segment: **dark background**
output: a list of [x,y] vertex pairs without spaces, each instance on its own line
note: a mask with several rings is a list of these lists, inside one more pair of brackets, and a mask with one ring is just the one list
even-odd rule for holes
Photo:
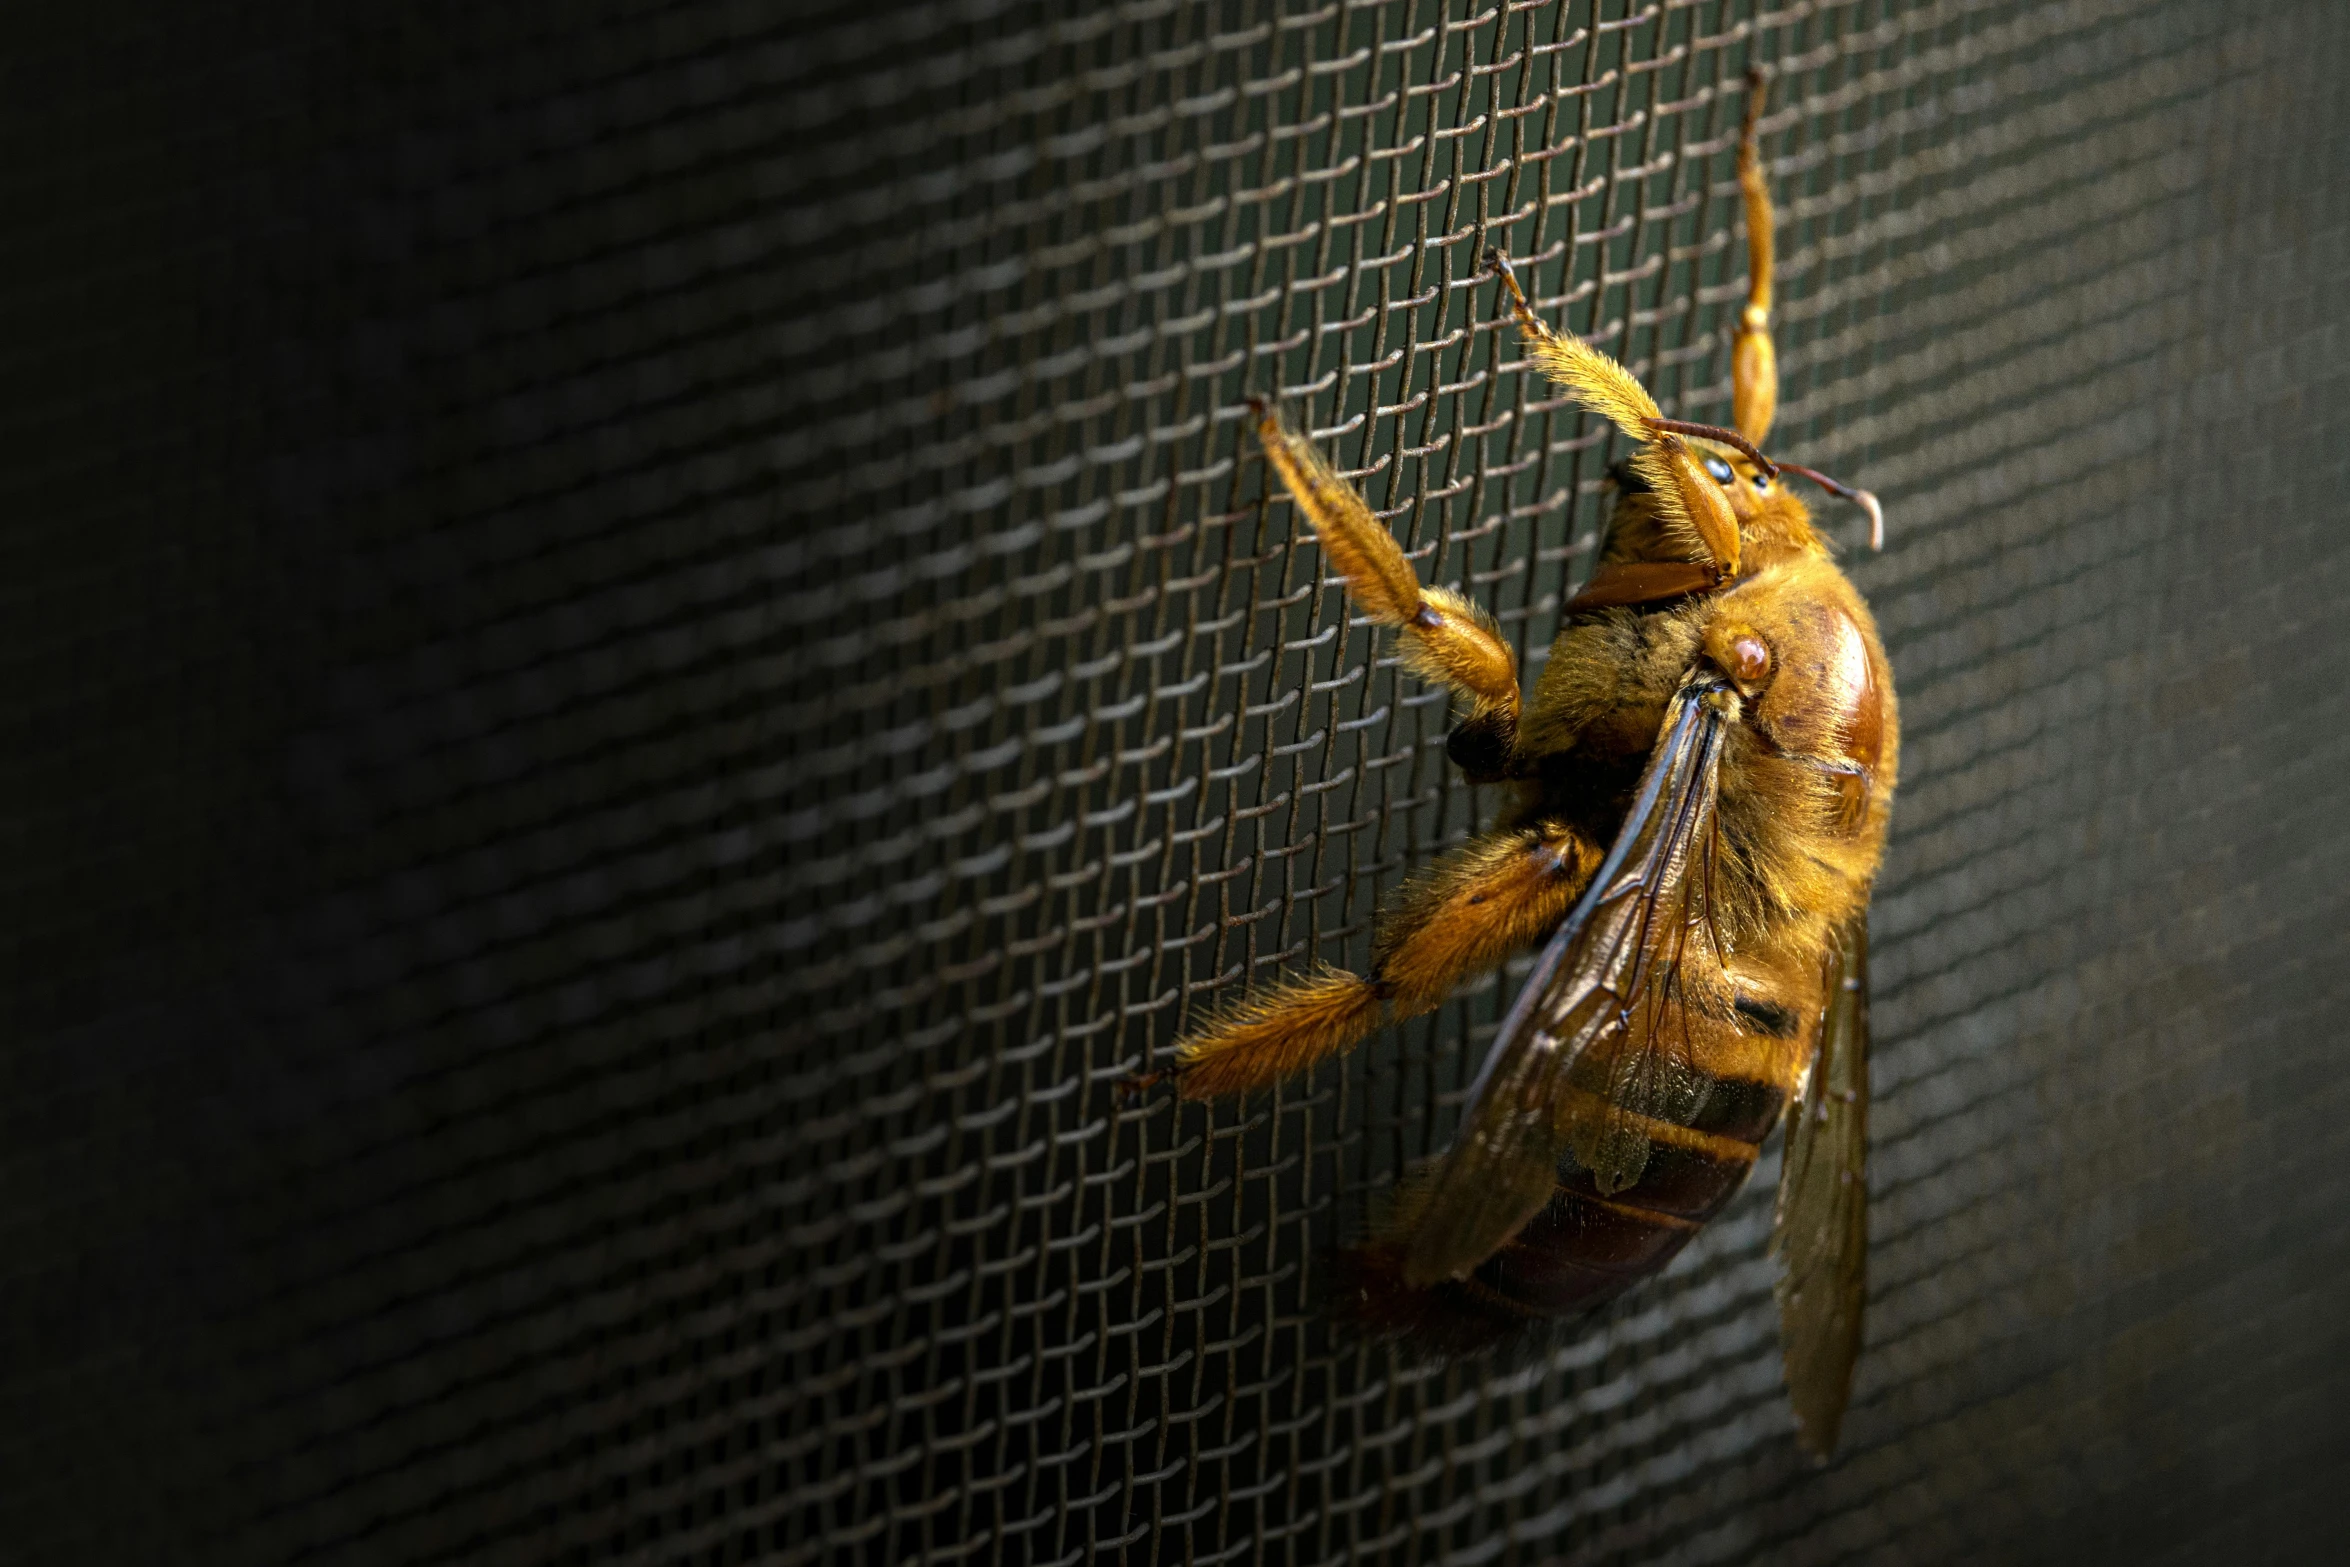
[[[45,1562],[1454,1561],[2304,1561],[2328,1554],[2350,1465],[2344,776],[2350,317],[2350,14],[2319,0],[1836,0],[1533,4],[680,4],[114,7],[11,20],[4,86],[6,743],[0,746],[0,1558]],[[1904,784],[1878,904],[1872,1316],[1841,1455],[1815,1470],[1792,1445],[1762,1243],[1774,1166],[1675,1266],[1528,1367],[1426,1367],[1334,1337],[1311,1309],[1323,1256],[1408,1161],[1444,1145],[1507,980],[1247,1106],[1118,1108],[1109,1084],[1255,973],[1362,958],[1376,898],[1492,807],[1443,768],[1444,711],[1349,614],[1242,438],[1241,397],[1284,387],[1423,563],[1496,607],[1534,668],[1598,520],[1609,436],[1524,374],[1471,267],[1488,241],[1529,259],[1548,313],[1629,360],[1682,417],[1721,418],[1743,260],[1730,158],[1750,59],[1777,73],[1764,141],[1782,205],[1780,451],[1884,494],[1890,547],[1852,558],[1891,647],[1905,718]]]

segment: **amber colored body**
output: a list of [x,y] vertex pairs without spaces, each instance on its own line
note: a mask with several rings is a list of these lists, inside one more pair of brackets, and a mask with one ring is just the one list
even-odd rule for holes
[[[1633,1185],[1603,1193],[1591,1172],[1565,1161],[1552,1203],[1464,1281],[1440,1282],[1428,1300],[1373,1302],[1373,1312],[1452,1344],[1498,1335],[1523,1316],[1560,1314],[1599,1304],[1665,1264],[1740,1188],[1813,1058],[1822,1008],[1820,953],[1831,934],[1865,906],[1882,850],[1898,768],[1898,719],[1886,662],[1870,611],[1785,498],[1774,507],[1753,491],[1754,469],[1741,458],[1716,457],[1733,466],[1749,553],[1770,563],[1726,589],[1661,605],[1606,608],[1580,615],[1559,634],[1513,748],[1501,749],[1489,723],[1455,730],[1452,753],[1476,781],[1513,784],[1518,796],[1502,827],[1563,822],[1593,843],[1611,842],[1683,672],[1703,660],[1731,674],[1740,637],[1762,641],[1776,674],[1763,689],[1741,691],[1719,778],[1720,855],[1713,910],[1728,950],[1729,1019],[1685,1007],[1693,1081],[1682,1121],[1648,1120],[1653,1152]],[[1620,500],[1606,560],[1634,560],[1648,532],[1644,495]]]
[[[1357,1316],[1457,1348],[1602,1301],[1662,1266],[1737,1191],[1791,1100],[1807,1106],[1774,1241],[1792,1260],[1781,1298],[1799,1423],[1817,1452],[1832,1448],[1858,1343],[1865,1227],[1866,910],[1898,773],[1898,711],[1874,620],[1776,467],[1759,452],[1777,402],[1769,319],[1769,203],[1754,150],[1756,82],[1740,161],[1756,274],[1733,348],[1736,431],[1669,421],[1629,371],[1535,315],[1506,259],[1493,255],[1533,365],[1615,423],[1632,442],[1598,567],[1572,602],[1530,702],[1521,693],[1514,654],[1476,605],[1419,578],[1381,522],[1304,437],[1260,405],[1256,428],[1266,456],[1364,613],[1397,631],[1406,669],[1452,688],[1463,704],[1448,750],[1471,779],[1514,791],[1495,826],[1415,880],[1384,914],[1367,974],[1324,973],[1263,992],[1185,1041],[1172,1074],[1186,1099],[1258,1089],[1354,1044],[1383,1022],[1432,1010],[1464,979],[1540,942],[1546,955],[1495,1044],[1453,1153],[1394,1201],[1379,1240],[1354,1255],[1349,1304]],[[1881,522],[1874,499],[1795,469],[1861,502]]]

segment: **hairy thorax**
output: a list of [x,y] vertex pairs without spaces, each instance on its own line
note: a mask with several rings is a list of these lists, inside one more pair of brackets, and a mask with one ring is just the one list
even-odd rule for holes
[[1517,817],[1570,819],[1608,842],[1622,822],[1668,703],[1693,665],[1711,667],[1734,684],[1722,699],[1731,722],[1720,775],[1714,915],[1728,944],[1766,962],[1772,950],[1807,952],[1864,903],[1881,853],[1898,766],[1898,722],[1894,695],[1874,622],[1856,591],[1823,554],[1787,555],[1722,592],[1663,606],[1605,609],[1579,619],[1556,638],[1521,730],[1520,744],[1535,776],[1523,787]]

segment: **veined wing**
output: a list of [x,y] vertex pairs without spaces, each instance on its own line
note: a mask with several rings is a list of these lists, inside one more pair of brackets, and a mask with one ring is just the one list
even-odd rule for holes
[[1783,1167],[1771,1245],[1782,1266],[1778,1285],[1785,1377],[1803,1446],[1823,1460],[1836,1446],[1861,1340],[1866,1291],[1867,1201],[1866,1159],[1869,1042],[1867,921],[1865,909],[1840,932],[1827,962],[1826,1002],[1815,1059],[1788,1114]]
[[1648,1113],[1689,1081],[1679,1026],[1683,967],[1692,956],[1720,968],[1702,904],[1725,725],[1719,699],[1726,685],[1692,672],[1673,699],[1622,829],[1585,894],[1541,955],[1474,1082],[1461,1134],[1440,1169],[1407,1238],[1403,1269],[1406,1283],[1417,1288],[1467,1273],[1502,1246],[1551,1199],[1561,1156],[1571,1148],[1607,1191],[1631,1184],[1647,1159],[1648,1142],[1627,1112]]

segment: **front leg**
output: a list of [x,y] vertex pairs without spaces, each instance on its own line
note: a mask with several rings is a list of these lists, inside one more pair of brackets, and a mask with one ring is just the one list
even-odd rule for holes
[[1375,623],[1396,628],[1405,666],[1419,677],[1448,686],[1467,700],[1470,710],[1463,721],[1505,738],[1504,752],[1514,748],[1521,697],[1515,655],[1486,614],[1463,597],[1441,588],[1423,588],[1410,561],[1355,488],[1338,475],[1308,438],[1290,427],[1263,399],[1256,399],[1257,432],[1267,457],[1294,501],[1314,528],[1323,551],[1344,578],[1354,601]]
[[1765,81],[1758,68],[1747,72],[1748,94],[1738,155],[1738,177],[1742,193],[1750,259],[1749,294],[1733,343],[1733,422],[1747,439],[1759,446],[1767,438],[1777,411],[1778,383],[1773,342],[1769,328],[1775,269],[1774,217],[1767,179],[1762,167],[1758,147],[1758,121],[1765,102]]
[[1570,332],[1555,331],[1534,312],[1506,254],[1489,249],[1485,264],[1503,280],[1512,310],[1533,362],[1550,380],[1605,417],[1638,445],[1628,461],[1631,471],[1654,498],[1659,526],[1687,563],[1701,567],[1714,586],[1738,575],[1743,546],[1737,517],[1720,484],[1710,477],[1682,436],[1721,441],[1744,451],[1766,476],[1775,476],[1775,466],[1736,431],[1664,418],[1658,404],[1628,369]]

